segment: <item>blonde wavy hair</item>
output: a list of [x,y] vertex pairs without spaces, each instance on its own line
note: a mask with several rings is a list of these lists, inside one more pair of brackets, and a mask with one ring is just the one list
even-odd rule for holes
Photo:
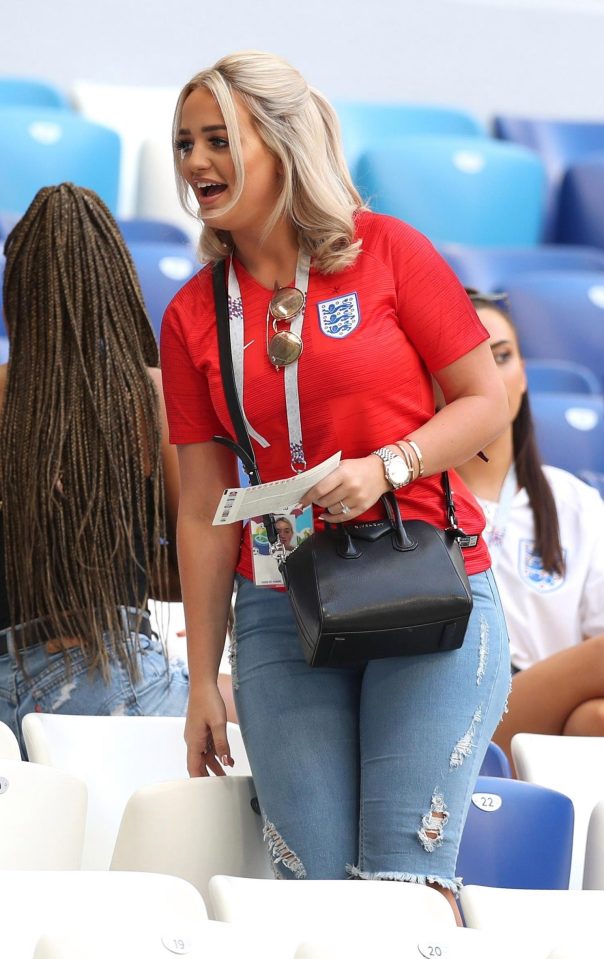
[[[183,177],[178,145],[184,101],[196,89],[205,88],[213,95],[224,117],[235,174],[235,195],[226,210],[232,209],[242,194],[245,174],[237,115],[237,100],[248,109],[261,139],[280,162],[283,173],[282,192],[263,235],[268,236],[277,222],[285,215],[294,225],[298,234],[299,247],[312,257],[314,266],[322,273],[338,272],[353,264],[360,250],[360,241],[355,241],[353,214],[364,205],[353,183],[344,158],[337,115],[323,95],[308,85],[300,73],[283,59],[272,54],[251,50],[223,57],[212,67],[195,75],[182,89],[177,102],[173,126],[174,161],[179,198],[185,210],[201,219],[199,211],[191,208],[188,185]],[[233,251],[231,233],[214,229],[209,215],[204,222],[199,245],[201,261],[223,259]]]

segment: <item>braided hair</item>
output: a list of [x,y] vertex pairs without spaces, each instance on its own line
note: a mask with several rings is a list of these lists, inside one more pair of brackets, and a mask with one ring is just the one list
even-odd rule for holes
[[6,241],[3,295],[10,350],[4,407],[0,419],[0,498],[3,502],[6,576],[12,626],[26,624],[19,631],[21,645],[28,645],[28,621],[37,620],[49,637],[79,636],[89,664],[107,676],[110,657],[115,653],[136,675],[136,657],[131,644],[125,642],[122,606],[134,603],[139,609],[147,604],[149,583],[165,581],[167,566],[160,543],[165,542],[158,399],[146,367],[159,365],[157,344],[149,322],[133,262],[111,213],[95,193],[68,183],[41,189]]

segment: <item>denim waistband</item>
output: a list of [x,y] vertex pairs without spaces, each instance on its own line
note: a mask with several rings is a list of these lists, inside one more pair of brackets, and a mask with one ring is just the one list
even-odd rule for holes
[[[48,634],[48,628],[41,619],[32,621],[27,624],[19,624],[14,631],[11,627],[0,630],[0,656],[8,654],[15,655],[17,649],[25,650],[43,645],[55,637]],[[117,610],[120,615],[125,634],[135,632],[151,639],[153,635],[150,619],[148,611],[126,606],[118,606]],[[27,626],[28,639],[27,643],[22,645],[18,643],[18,633],[23,630]]]

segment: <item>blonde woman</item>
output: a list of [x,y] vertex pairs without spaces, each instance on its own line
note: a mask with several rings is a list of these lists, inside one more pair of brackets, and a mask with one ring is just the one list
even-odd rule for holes
[[[226,261],[234,363],[242,381],[242,398],[263,481],[286,477],[341,450],[341,465],[309,492],[303,505],[313,504],[315,529],[328,514],[332,523],[381,517],[379,496],[395,489],[404,515],[447,526],[439,473],[471,457],[505,426],[505,399],[481,325],[462,288],[427,240],[407,225],[364,209],[343,160],[337,117],[327,101],[290,65],[273,55],[252,51],[226,57],[187,83],[178,99],[174,128],[175,164],[182,197],[193,199],[202,224],[201,259]],[[278,877],[385,879],[432,884],[454,903],[456,856],[472,784],[503,707],[510,672],[505,627],[490,575],[488,551],[480,539],[482,515],[463,485],[453,477],[460,523],[477,543],[465,555],[475,604],[463,647],[452,653],[369,662],[360,668],[312,669],[304,661],[286,592],[254,585],[249,532],[236,526],[211,526],[223,488],[237,483],[235,457],[211,437],[231,431],[220,375],[211,269],[204,269],[184,287],[167,310],[162,330],[162,367],[172,442],[177,443],[181,474],[178,549],[187,627],[191,689],[186,731],[190,775],[220,774],[232,762],[225,730],[225,708],[215,684],[234,578],[237,589],[232,657],[236,704],[264,819],[264,832]],[[435,374],[449,402],[435,417],[430,372]],[[298,312],[281,321],[275,305],[284,295],[298,301]]]

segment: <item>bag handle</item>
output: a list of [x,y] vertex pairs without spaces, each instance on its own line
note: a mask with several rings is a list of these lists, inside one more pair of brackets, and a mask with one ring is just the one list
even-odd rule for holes
[[[217,332],[221,373],[226,402],[237,439],[215,435],[213,440],[230,448],[240,459],[252,486],[260,485],[261,481],[256,459],[237,392],[235,382],[230,337],[230,325],[227,295],[226,260],[217,260],[212,267],[213,287],[217,325]],[[405,531],[397,499],[393,492],[389,491],[382,498],[388,518],[396,531],[400,549],[410,549],[411,542]],[[445,501],[447,520],[449,524],[447,531],[458,540],[466,536],[457,523],[453,496],[447,470],[440,475]],[[276,544],[278,537],[273,515],[265,515],[263,519],[270,544]]]

